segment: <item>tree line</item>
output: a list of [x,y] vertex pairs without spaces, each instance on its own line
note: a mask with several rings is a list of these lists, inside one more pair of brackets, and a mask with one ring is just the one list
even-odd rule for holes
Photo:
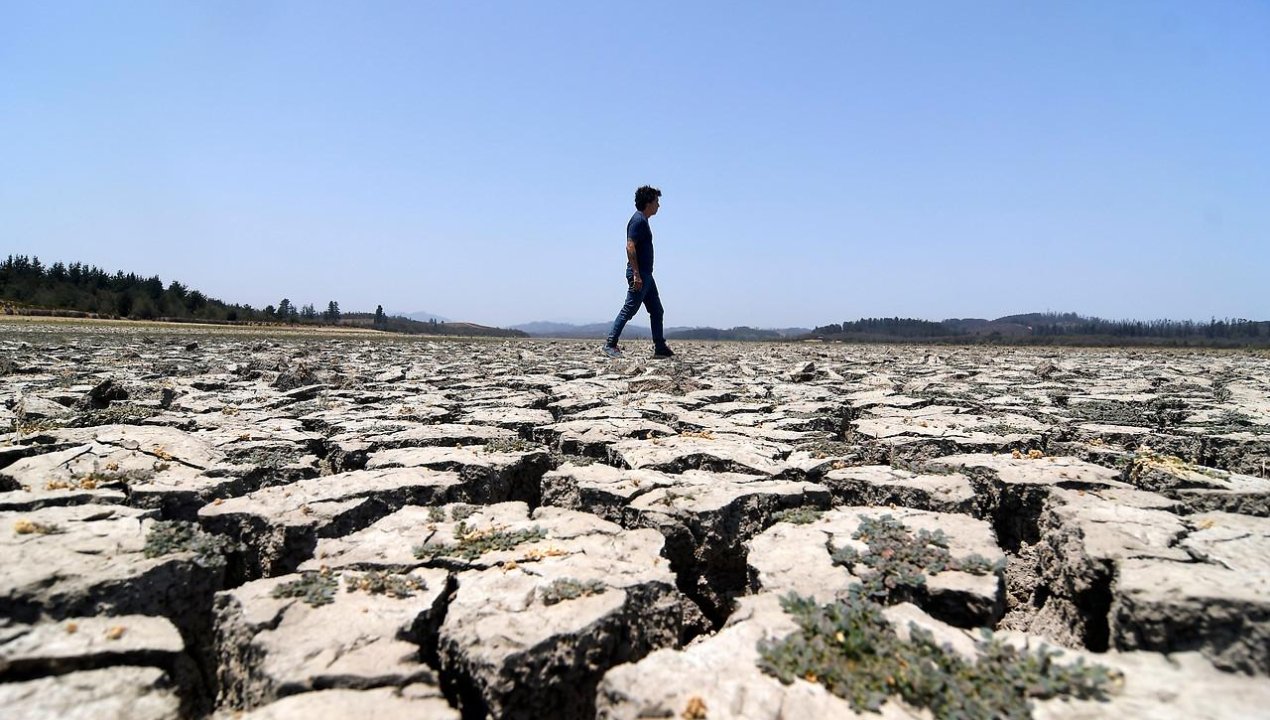
[[298,305],[287,298],[259,309],[247,304],[231,304],[208,296],[177,281],[165,284],[159,276],[145,277],[121,271],[112,274],[98,267],[82,263],[44,265],[37,256],[11,255],[0,264],[0,300],[25,307],[19,311],[29,314],[81,314],[89,316],[143,320],[166,320],[220,323],[277,323],[342,325],[413,334],[448,335],[528,336],[521,332],[461,323],[425,323],[402,317],[389,317],[380,305],[371,313],[349,313],[342,311],[338,302],[332,299],[322,311],[311,304]]
[[988,341],[1024,344],[1123,344],[1199,346],[1270,346],[1270,321],[1257,321],[1240,318],[1211,319],[1207,322],[1168,320],[1110,320],[1067,313],[1049,312],[1010,316],[991,321],[979,319],[955,319],[938,322],[907,318],[868,318],[816,327],[810,335],[824,339],[845,340],[882,340],[899,341],[914,340],[951,343]]
[[1270,340],[1270,322],[1241,319],[1211,319],[1207,322],[1161,320],[1146,321],[1130,320],[1111,321],[1094,318],[1088,318],[1079,322],[1067,323],[1037,324],[1032,327],[1033,334],[1039,337],[1050,337],[1070,335],[1085,336],[1104,336],[1118,338],[1201,339],[1226,340]]
[[[0,298],[18,304],[104,316],[142,320],[168,319],[219,322],[273,322],[338,324],[344,315],[334,299],[320,312],[311,303],[298,306],[285,297],[277,304],[258,309],[246,304],[232,304],[210,297],[175,280],[165,285],[159,276],[146,277],[121,271],[112,274],[96,266],[76,262],[45,265],[36,257],[9,255],[0,265]],[[376,312],[377,326],[385,320],[381,306]]]
[[855,321],[847,321],[820,326],[813,329],[812,335],[875,335],[902,338],[929,338],[964,335],[966,331],[956,328],[947,326],[943,323],[909,318],[865,318]]

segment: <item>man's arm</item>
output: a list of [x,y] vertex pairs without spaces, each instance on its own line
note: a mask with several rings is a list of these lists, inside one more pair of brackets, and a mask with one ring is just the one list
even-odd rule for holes
[[641,289],[643,284],[637,257],[636,242],[633,238],[627,238],[626,251],[629,264],[633,271],[632,288],[637,291]]

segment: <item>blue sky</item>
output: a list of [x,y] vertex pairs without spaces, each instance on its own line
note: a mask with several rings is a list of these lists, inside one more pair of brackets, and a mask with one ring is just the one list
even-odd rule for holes
[[485,324],[610,320],[623,300],[624,232],[635,187],[648,182],[664,190],[662,210],[652,221],[667,325],[807,326],[870,316],[985,317],[1049,309],[1118,318],[1270,317],[1270,4],[1263,0],[1067,2],[702,2],[686,3],[480,2],[0,2],[0,250],[175,279],[215,297],[260,307],[283,298],[352,310],[424,310]]

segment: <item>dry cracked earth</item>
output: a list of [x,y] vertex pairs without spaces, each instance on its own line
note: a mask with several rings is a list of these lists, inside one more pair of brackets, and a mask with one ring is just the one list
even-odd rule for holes
[[[19,718],[679,718],[944,717],[953,710],[921,707],[886,688],[865,708],[811,667],[773,670],[772,648],[801,630],[792,595],[821,608],[855,599],[870,582],[887,587],[878,621],[897,637],[926,636],[962,661],[974,663],[984,627],[1009,649],[1051,648],[1057,665],[1098,667],[1105,683],[1096,697],[1033,696],[1024,706],[1036,718],[1250,718],[1270,714],[1270,362],[1254,353],[685,343],[674,360],[605,360],[594,342],[242,336],[203,330],[137,332],[82,326],[0,326],[0,647],[0,715]],[[917,561],[903,577],[882,572],[918,546],[943,553],[944,562]],[[892,547],[870,547],[884,525],[901,534]]]

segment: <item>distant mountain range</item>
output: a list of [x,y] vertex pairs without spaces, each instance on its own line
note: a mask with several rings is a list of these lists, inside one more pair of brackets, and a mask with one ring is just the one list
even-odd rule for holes
[[[1034,326],[1058,323],[1062,325],[1081,323],[1088,320],[1073,313],[1030,313],[1003,317],[994,320],[981,318],[955,318],[938,321],[892,318],[859,321],[843,324],[855,326],[850,328],[832,325],[815,328],[796,327],[782,328],[755,328],[744,326],[728,328],[678,326],[665,328],[667,339],[738,340],[777,340],[814,335],[835,335],[843,332],[868,334],[935,337],[949,335],[989,335],[1017,337],[1032,334]],[[611,322],[580,324],[546,321],[538,321],[512,326],[508,329],[523,331],[531,337],[562,338],[605,338],[611,327]],[[651,338],[651,331],[646,325],[627,324],[622,337]]]
[[[606,338],[611,328],[612,322],[605,322],[585,324],[577,324],[543,321],[538,321],[514,326],[509,329],[522,331],[533,337],[566,338]],[[648,327],[634,324],[628,324],[623,331],[623,337],[650,338],[652,333]]]
[[[758,329],[746,327],[726,328],[674,326],[665,329],[667,339],[747,340],[780,339],[804,335],[810,332],[809,328]],[[510,329],[523,331],[532,337],[575,338],[606,338],[611,328],[611,322],[577,324],[543,321],[539,321],[514,326]],[[629,323],[623,333],[623,338],[651,338],[651,332],[648,327]]]
[[375,313],[343,313],[340,325],[378,329],[407,334],[502,337],[526,337],[526,333],[511,329],[496,328],[469,323],[437,320],[434,324],[431,320],[434,316],[428,313],[429,321],[415,320],[399,315],[388,315],[381,323],[376,323]]
[[[1111,321],[1070,312],[1017,313],[999,318],[952,318],[936,321],[907,318],[866,318],[821,326],[812,329],[799,327],[768,329],[741,326],[727,329],[708,327],[667,327],[667,340],[750,341],[773,341],[811,339],[868,342],[894,342],[989,343],[1044,345],[1081,344],[1110,345],[1195,345],[1240,347],[1270,345],[1270,321],[1253,321],[1242,319],[1212,319],[1208,322],[1157,320],[1149,321],[1127,320]],[[609,333],[610,323],[575,324],[556,322],[535,322],[512,327],[532,337],[602,339]],[[646,326],[627,325],[623,339],[647,339],[651,334]]]
[[1008,344],[1165,345],[1237,347],[1270,345],[1270,321],[1253,321],[1239,318],[1211,319],[1207,322],[1163,320],[1109,320],[1070,313],[1045,312],[1011,315],[991,320],[976,318],[954,318],[936,322],[911,318],[867,318],[815,327],[811,334],[814,338],[827,340],[899,342],[987,342]]
[[442,322],[451,322],[451,319],[428,311],[417,311],[409,313],[395,313],[389,312],[387,315],[401,317],[421,322],[428,322],[434,320],[439,323]]
[[[1270,346],[1270,322],[1229,319],[1206,322],[1158,320],[1150,321],[1125,320],[1111,321],[1070,312],[1017,313],[995,319],[977,318],[951,318],[935,321],[907,318],[865,318],[809,328],[756,328],[744,326],[727,328],[675,326],[666,328],[667,340],[748,341],[774,341],[808,339],[866,342],[910,342],[1036,344],[1165,345]],[[421,311],[399,316],[428,324],[434,319],[447,333],[476,335],[505,333],[540,338],[570,338],[600,340],[607,336],[612,322],[576,323],[540,321],[516,325],[504,330],[457,323],[431,312]],[[622,339],[647,341],[652,335],[647,325],[628,324]],[[412,328],[392,328],[400,332],[419,331]]]

